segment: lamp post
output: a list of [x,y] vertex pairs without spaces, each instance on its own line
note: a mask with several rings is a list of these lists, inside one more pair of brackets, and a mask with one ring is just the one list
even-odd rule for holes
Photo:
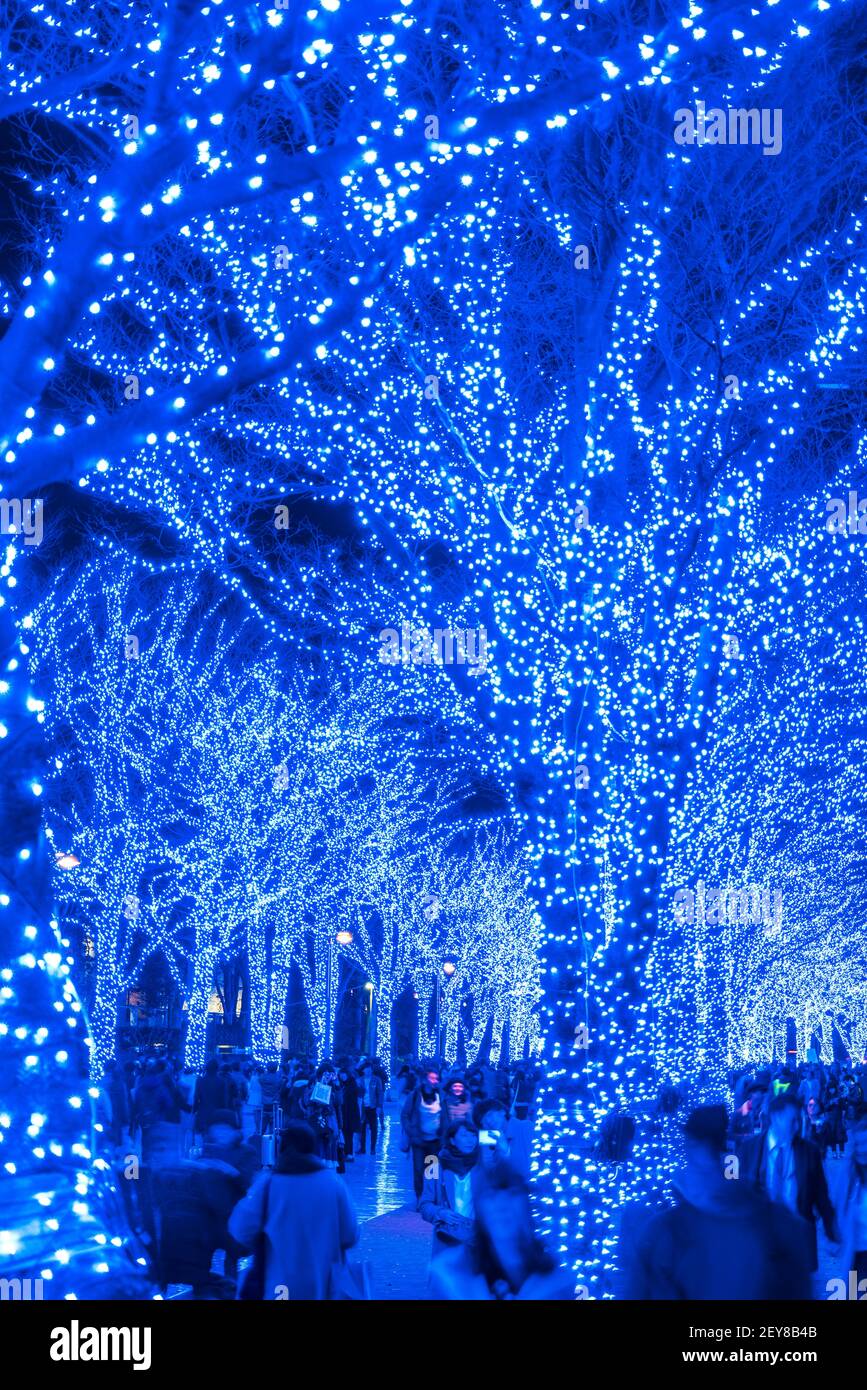
[[[435,978],[436,1010],[436,1023],[435,1050],[438,1063],[442,1060],[441,1035],[441,1010],[440,1006],[441,996],[441,988],[440,971],[436,971]],[[443,961],[440,969],[442,974],[448,979],[455,973],[457,963],[450,957],[446,957]]]
[[364,1050],[367,1056],[373,1055],[375,1051],[376,1039],[375,1010],[376,998],[374,984],[368,980],[364,987],[368,1000],[367,1023],[365,1034]]
[[334,971],[334,948],[335,942],[340,946],[346,946],[352,943],[353,937],[352,931],[347,928],[340,928],[333,937],[329,934],[328,943],[327,974],[326,987],[326,1008],[324,1042],[324,1058],[330,1058],[334,1034],[332,996],[332,979]]

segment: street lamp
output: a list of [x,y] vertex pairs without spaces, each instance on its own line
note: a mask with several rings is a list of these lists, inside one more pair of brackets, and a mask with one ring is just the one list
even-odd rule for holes
[[57,852],[55,861],[57,866],[62,870],[71,870],[79,866],[80,860],[72,851],[67,852]]
[[341,946],[349,946],[353,940],[353,932],[347,928],[340,928],[333,937],[329,934],[328,943],[326,1005],[324,1058],[330,1058],[333,1039],[332,1012],[332,979],[334,967],[334,942]]
[[[438,971],[435,976],[436,1010],[436,1027],[435,1048],[438,1064],[441,1059],[441,1011],[440,1006],[441,986],[440,975]],[[449,956],[444,958],[440,970],[447,980],[454,975],[456,968],[456,962]]]
[[366,1055],[372,1055],[375,1049],[376,1037],[375,1009],[376,1001],[375,988],[373,982],[367,981],[364,986],[365,993],[368,1001],[367,1022],[364,1047]]

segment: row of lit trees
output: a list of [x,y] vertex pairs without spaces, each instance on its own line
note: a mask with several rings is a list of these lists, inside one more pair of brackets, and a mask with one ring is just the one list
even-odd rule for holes
[[[854,7],[836,4],[662,6],[651,23],[627,0],[581,7],[452,7],[445,24],[438,0],[414,0],[384,17],[374,5],[329,1],[287,11],[140,7],[118,43],[115,6],[101,5],[75,30],[45,10],[11,46],[4,112],[21,119],[15,158],[29,220],[21,269],[2,285],[10,325],[0,345],[0,411],[5,491],[25,499],[48,482],[71,482],[101,502],[119,547],[136,545],[145,521],[172,557],[211,570],[257,611],[275,643],[317,624],[322,578],[358,593],[358,570],[323,557],[300,575],[279,548],[273,508],[289,499],[292,524],[304,528],[312,513],[362,533],[406,594],[400,615],[425,626],[487,627],[490,659],[474,683],[452,670],[499,749],[501,775],[534,843],[534,879],[546,933],[548,1072],[541,1122],[539,1187],[564,1254],[599,1293],[612,1270],[619,1181],[588,1157],[601,1114],[649,1098],[650,981],[665,1021],[692,1002],[693,960],[682,996],[663,969],[648,977],[653,946],[665,927],[662,885],[716,718],[734,718],[726,689],[758,660],[749,645],[739,672],[724,639],[759,587],[774,585],[773,551],[788,532],[774,505],[823,481],[847,496],[859,419],[863,238],[857,170],[863,160]],[[715,98],[786,109],[783,151],[674,143],[675,110]],[[793,574],[777,587],[776,632],[797,622],[802,593]],[[364,618],[347,603],[336,636],[353,642]],[[653,1154],[641,1167],[658,1187],[667,1163]]]
[[204,603],[195,583],[181,580],[160,593],[129,564],[110,576],[88,567],[68,594],[54,592],[32,618],[38,665],[48,692],[46,727],[53,753],[47,823],[56,854],[58,895],[87,931],[95,960],[92,1029],[97,1073],[114,1051],[119,1004],[151,956],[163,956],[187,1008],[187,1060],[202,1063],[216,973],[226,961],[247,954],[253,1051],[258,1057],[277,1055],[294,971],[300,970],[316,1049],[321,1056],[331,1045],[340,948],[375,989],[378,1052],[390,1056],[392,1005],[411,984],[420,998],[420,1039],[429,1042],[423,1008],[444,961],[452,966],[443,990],[443,1044],[452,1057],[459,1046],[476,1055],[490,1023],[497,1056],[508,1024],[508,1048],[519,1051],[535,1040],[533,1016],[538,999],[538,920],[527,897],[525,869],[514,840],[495,830],[466,830],[459,820],[461,786],[439,783],[402,720],[410,706],[381,666],[347,684],[336,675],[285,679],[273,661],[251,650],[244,625],[235,626],[220,603]]

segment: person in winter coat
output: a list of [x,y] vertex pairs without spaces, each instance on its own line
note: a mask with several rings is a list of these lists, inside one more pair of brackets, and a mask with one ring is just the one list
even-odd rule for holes
[[331,1166],[336,1166],[338,1158],[338,1143],[340,1132],[340,1110],[341,1098],[336,1070],[330,1061],[325,1061],[318,1068],[314,1079],[305,1092],[302,1106],[304,1118],[316,1136],[316,1155]]
[[159,1284],[164,1289],[170,1284],[191,1284],[195,1299],[234,1297],[234,1286],[231,1279],[210,1274],[213,1256],[220,1248],[226,1252],[228,1268],[232,1268],[233,1246],[228,1231],[228,1220],[244,1190],[243,1181],[235,1168],[215,1159],[198,1158],[159,1166],[152,1173],[152,1187],[158,1230],[155,1254],[155,1268]]
[[257,1085],[251,1088],[247,1095],[252,1094],[256,1102],[256,1113],[257,1133],[261,1135],[273,1134],[278,1117],[277,1113],[282,1101],[282,1094],[284,1080],[276,1062],[268,1062],[265,1072],[260,1072],[257,1077]]
[[810,1237],[811,1270],[818,1267],[816,1220],[820,1216],[828,1239],[837,1244],[839,1236],[835,1214],[830,1198],[821,1155],[815,1144],[800,1136],[801,1106],[796,1095],[787,1090],[775,1096],[768,1106],[769,1127],[767,1133],[747,1140],[740,1153],[740,1178],[742,1183],[752,1183],[775,1202],[782,1203],[807,1223]]
[[479,1132],[470,1121],[460,1121],[451,1126],[435,1161],[426,1163],[423,1191],[418,1209],[424,1219],[432,1222],[434,1229],[434,1259],[442,1246],[471,1238],[475,1206],[475,1194],[481,1175]]
[[501,1161],[491,1168],[475,1188],[475,1208],[469,1240],[454,1243],[440,1251],[430,1264],[428,1298],[439,1301],[565,1301],[574,1298],[574,1277],[557,1265],[535,1233],[527,1185],[507,1162]]
[[290,1084],[284,1085],[281,1095],[281,1102],[284,1114],[284,1121],[306,1121],[305,1098],[313,1079],[313,1074],[305,1068],[301,1068]]
[[831,1075],[828,1079],[822,1100],[826,1118],[826,1131],[827,1147],[833,1158],[842,1157],[846,1142],[846,1133],[844,1117],[845,1100],[842,1088],[835,1076]]
[[134,1093],[132,1129],[140,1128],[142,1136],[142,1156],[146,1163],[178,1156],[180,1139],[179,1128],[183,1101],[163,1061],[149,1063]]
[[344,1260],[346,1251],[358,1240],[358,1224],[353,1203],[343,1180],[315,1156],[316,1136],[307,1124],[292,1122],[283,1130],[281,1148],[274,1172],[261,1174],[245,1198],[237,1205],[228,1222],[231,1235],[245,1248],[251,1248],[262,1231],[266,1237],[264,1289],[266,1299],[289,1299],[293,1301],[325,1300],[330,1296],[333,1268]]
[[342,1131],[344,1136],[345,1158],[347,1162],[353,1161],[355,1136],[361,1130],[360,1101],[360,1090],[356,1077],[349,1064],[343,1064],[338,1072],[342,1095]]
[[446,1113],[446,1127],[448,1128],[457,1123],[471,1120],[473,1103],[462,1073],[454,1073],[446,1083],[443,1092],[443,1101]]
[[781,1203],[772,1202],[745,1178],[741,1163],[739,1181],[725,1174],[727,1115],[724,1105],[708,1105],[692,1110],[683,1129],[686,1167],[674,1182],[676,1205],[651,1215],[631,1242],[622,1236],[622,1260],[625,1270],[624,1297],[634,1300],[745,1300],[798,1300],[811,1298],[810,1259],[810,1234],[807,1223]]
[[413,1185],[417,1203],[421,1200],[424,1185],[425,1171],[429,1159],[438,1155],[445,1132],[445,1112],[439,1085],[440,1079],[438,1070],[430,1065],[421,1077],[419,1084],[406,1100],[401,1114],[402,1148],[412,1154]]
[[205,1134],[213,1122],[214,1115],[218,1112],[233,1108],[231,1087],[227,1077],[220,1074],[218,1062],[214,1057],[207,1062],[203,1076],[199,1077],[195,1088],[193,1106],[195,1119],[194,1126],[196,1133]]
[[373,1062],[368,1060],[362,1065],[359,1088],[361,1103],[361,1125],[359,1153],[363,1155],[366,1151],[366,1142],[369,1131],[371,1156],[375,1154],[378,1134],[378,1118],[383,1108],[384,1092],[382,1079],[375,1069]]

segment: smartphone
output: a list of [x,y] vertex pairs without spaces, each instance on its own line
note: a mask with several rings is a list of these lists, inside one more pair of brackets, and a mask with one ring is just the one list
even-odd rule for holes
[[480,1145],[489,1146],[495,1146],[498,1142],[501,1136],[500,1131],[491,1131],[482,1129],[479,1134],[479,1141]]

